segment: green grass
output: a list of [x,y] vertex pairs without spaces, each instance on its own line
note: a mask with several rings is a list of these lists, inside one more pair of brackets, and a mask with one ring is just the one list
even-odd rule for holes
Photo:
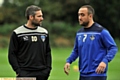
[[[72,48],[52,48],[52,60],[53,58],[52,67],[53,67],[50,75],[49,80],[78,80],[79,76],[79,72],[74,71],[73,68],[73,67],[75,64],[76,66],[78,61],[73,62],[71,66],[70,73],[68,76],[65,74],[63,68],[64,70],[64,65],[67,57],[68,57],[72,50]],[[12,69],[8,62],[8,54],[7,49],[0,49],[0,77],[15,77],[15,73]],[[108,76],[107,80],[120,80],[120,66],[119,68],[120,64],[120,54],[119,54],[120,52],[118,52],[113,60],[113,62],[112,60],[109,64],[108,72]]]
[[7,49],[0,49],[0,77],[11,77],[15,76],[15,74],[12,69],[8,62],[8,56],[7,52],[8,54]]

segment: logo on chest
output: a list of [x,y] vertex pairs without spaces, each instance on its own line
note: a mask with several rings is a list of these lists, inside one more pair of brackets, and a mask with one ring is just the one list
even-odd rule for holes
[[41,40],[44,42],[46,38],[46,36],[45,35],[41,35]]
[[95,38],[94,34],[93,36],[92,34],[90,37],[91,40],[94,40]]
[[29,39],[28,36],[23,36],[23,40],[26,41],[30,40]]

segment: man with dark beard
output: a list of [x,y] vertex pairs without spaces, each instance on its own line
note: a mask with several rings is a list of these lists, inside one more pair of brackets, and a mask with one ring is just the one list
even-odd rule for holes
[[83,26],[77,33],[76,36],[76,38],[73,50],[70,56],[67,58],[66,63],[64,67],[64,71],[68,76],[70,68],[70,64],[77,59],[78,56],[79,58],[79,68],[80,76],[79,80],[106,80],[107,78],[107,74],[108,62],[110,62],[114,57],[118,49],[117,50],[117,46],[109,32],[99,24],[95,22],[94,23],[93,17],[94,13],[94,9],[89,5],[85,5],[81,7],[78,12],[78,17],[80,25]]
[[51,56],[51,50],[49,42],[49,38],[48,31],[42,27],[40,27],[40,25],[43,20],[43,16],[41,8],[37,6],[33,5],[29,6],[28,6],[26,10],[25,15],[27,19],[27,23],[26,24],[21,26],[14,30],[11,36],[9,47],[9,51],[8,56],[9,62],[11,65],[13,69],[16,73],[18,78],[29,77],[27,78],[33,77],[37,79],[35,80],[47,80],[49,76],[51,69],[51,65],[52,61]]

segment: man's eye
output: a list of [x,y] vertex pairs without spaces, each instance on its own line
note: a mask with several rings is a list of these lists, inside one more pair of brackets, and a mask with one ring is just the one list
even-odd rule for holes
[[81,14],[81,16],[84,16],[84,14]]
[[85,14],[81,13],[82,14],[78,14],[78,16],[85,16]]

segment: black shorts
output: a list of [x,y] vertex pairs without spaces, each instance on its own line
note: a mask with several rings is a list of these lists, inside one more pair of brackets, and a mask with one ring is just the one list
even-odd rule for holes
[[107,77],[105,76],[92,76],[88,77],[80,76],[80,79],[78,80],[107,80]]

